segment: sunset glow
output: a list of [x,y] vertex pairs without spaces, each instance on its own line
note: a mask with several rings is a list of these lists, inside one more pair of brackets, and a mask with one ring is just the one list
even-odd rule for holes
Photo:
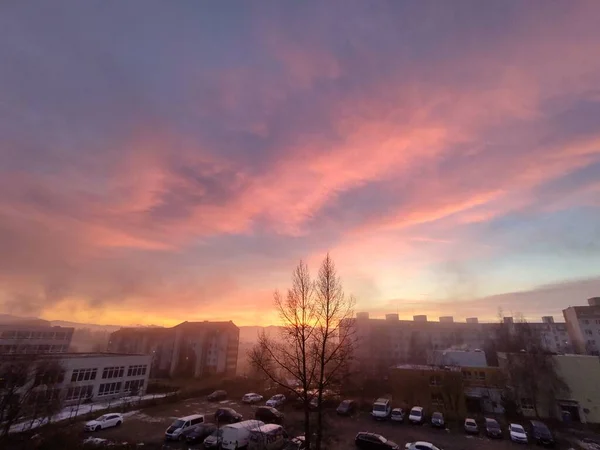
[[272,291],[289,287],[291,272],[302,258],[314,274],[327,251],[333,257],[347,293],[357,296],[357,309],[378,317],[386,313],[446,315],[494,320],[499,307],[531,317],[560,316],[562,309],[600,293],[600,3],[592,1],[348,2],[127,2],[54,4],[13,2],[0,6],[0,208],[0,313],[113,325],[148,324],[171,326],[186,320],[232,320],[238,325],[277,324]]

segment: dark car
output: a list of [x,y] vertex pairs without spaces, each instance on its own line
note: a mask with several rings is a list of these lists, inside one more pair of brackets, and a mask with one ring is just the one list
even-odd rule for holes
[[538,444],[546,446],[554,446],[555,442],[553,435],[547,425],[540,421],[532,420],[530,423],[530,435],[533,440]]
[[208,423],[203,423],[190,428],[182,433],[185,437],[185,441],[188,443],[203,443],[204,439],[213,433],[217,428],[216,424]]
[[355,412],[356,406],[356,402],[353,400],[343,400],[340,404],[336,410],[337,414],[342,415],[350,416],[351,415]]
[[395,442],[388,440],[384,437],[378,434],[366,432],[359,432],[355,438],[355,443],[357,447],[363,450],[398,450],[399,446]]
[[243,417],[240,413],[237,413],[234,409],[230,408],[219,408],[215,413],[214,418],[217,423],[222,424],[227,424],[236,423],[242,421]]
[[263,406],[258,407],[255,413],[255,419],[262,421],[265,423],[270,423],[281,424],[284,418],[284,414],[276,409],[271,407]]
[[444,428],[445,424],[444,417],[442,413],[440,412],[434,412],[431,417],[431,424],[433,427],[440,428]]
[[227,392],[223,390],[216,390],[207,396],[208,401],[216,401],[223,400],[227,398]]
[[485,421],[485,427],[486,435],[491,438],[498,439],[502,438],[502,431],[500,426],[498,422],[494,419],[490,418],[486,418]]

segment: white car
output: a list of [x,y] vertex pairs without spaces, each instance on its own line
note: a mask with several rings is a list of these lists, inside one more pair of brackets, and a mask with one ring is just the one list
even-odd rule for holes
[[403,422],[404,420],[404,412],[402,408],[395,408],[391,410],[391,415],[390,417],[392,421]]
[[418,406],[414,406],[410,411],[408,419],[410,423],[417,424],[422,424],[424,420],[424,418],[423,407]]
[[266,406],[278,408],[279,407],[285,403],[286,399],[285,395],[281,394],[277,394],[273,396],[268,400],[267,399]]
[[415,441],[417,442],[407,443],[405,446],[405,450],[440,450],[438,447],[431,443],[422,441]]
[[86,422],[84,429],[86,431],[98,431],[102,429],[118,426],[122,424],[124,420],[122,415],[117,413],[109,413],[101,416],[94,420]]
[[509,430],[510,438],[513,442],[528,444],[528,439],[527,434],[523,427],[518,424],[511,423],[509,426]]
[[242,398],[242,402],[245,403],[249,403],[249,404],[261,402],[263,400],[263,396],[259,394],[255,393],[246,393]]

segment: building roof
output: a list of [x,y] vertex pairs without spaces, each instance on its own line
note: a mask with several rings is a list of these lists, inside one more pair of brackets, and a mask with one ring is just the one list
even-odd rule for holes
[[32,354],[34,353],[26,354],[1,354],[0,359],[5,360],[12,359],[10,360],[26,359],[34,357],[36,359],[68,359],[87,358],[110,357],[116,357],[123,356],[121,357],[140,356],[150,356],[146,354],[132,353],[120,353],[98,352],[92,352],[80,353],[70,352],[68,353],[40,353]]

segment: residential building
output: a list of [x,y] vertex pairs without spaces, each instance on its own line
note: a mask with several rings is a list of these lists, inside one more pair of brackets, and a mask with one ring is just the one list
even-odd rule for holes
[[563,310],[563,313],[570,338],[576,353],[583,354],[600,355],[600,297],[588,298],[588,306],[571,306]]
[[[584,423],[600,423],[600,375],[600,358],[592,355],[570,355],[550,355],[556,375],[564,383],[566,388],[550,394],[546,389],[542,389],[534,404],[534,399],[517,396],[516,401],[525,417],[535,417],[537,412],[541,418],[562,418],[563,412],[569,412],[572,421]],[[500,366],[503,370],[507,369],[509,358],[527,358],[527,354],[512,354],[498,353]],[[508,385],[514,389],[509,381]]]
[[501,370],[496,367],[466,367],[404,364],[390,369],[390,383],[394,404],[408,409],[415,405],[423,406],[428,416],[435,411],[439,411],[451,418],[464,417],[468,412],[475,413],[500,413],[504,411],[501,402],[501,396],[504,380]]
[[144,328],[123,328],[111,334],[108,346],[109,351],[116,352],[127,352],[151,354],[153,358],[151,373],[152,377],[182,376],[199,377],[210,374],[236,374],[239,339],[239,328],[232,322],[204,322],[184,322],[171,328],[148,327]]
[[[62,354],[47,354],[34,356],[21,354],[4,355],[0,360],[0,370],[12,364],[30,364],[30,380],[22,386],[25,389],[46,376],[43,372],[51,367],[54,372],[58,372],[52,384],[52,388],[56,395],[62,395],[66,404],[95,401],[131,395],[142,395],[146,390],[149,377],[152,355],[117,354],[101,353],[66,353]],[[48,362],[56,362],[57,366],[49,365]]]
[[443,366],[474,367],[487,367],[488,365],[486,356],[484,351],[479,349],[473,350],[461,350],[447,349],[445,350],[433,350],[428,352],[428,364]]
[[[502,337],[502,332],[515,333],[526,326],[531,337],[535,337],[549,353],[567,353],[572,349],[566,323],[557,323],[546,317],[543,322],[525,323],[516,322],[512,317],[504,318],[503,323],[481,323],[474,316],[466,322],[457,322],[450,316],[441,317],[439,321],[429,321],[426,316],[420,315],[414,316],[414,320],[400,320],[397,314],[387,314],[384,319],[371,318],[364,311],[351,320],[357,335],[356,356],[363,370],[380,373],[393,366],[404,363],[424,364],[428,362],[438,364],[437,360],[432,359],[431,352],[438,351],[454,351],[461,350],[473,352],[490,348],[492,343]],[[478,361],[458,361],[454,363],[448,362],[447,365],[467,365],[482,366],[486,354],[472,355],[463,353],[462,357],[474,359]],[[435,358],[441,356],[438,352]]]
[[0,324],[0,354],[23,353],[63,353],[68,352],[70,347],[74,329],[69,327],[30,325],[23,322],[16,322],[8,324]]

